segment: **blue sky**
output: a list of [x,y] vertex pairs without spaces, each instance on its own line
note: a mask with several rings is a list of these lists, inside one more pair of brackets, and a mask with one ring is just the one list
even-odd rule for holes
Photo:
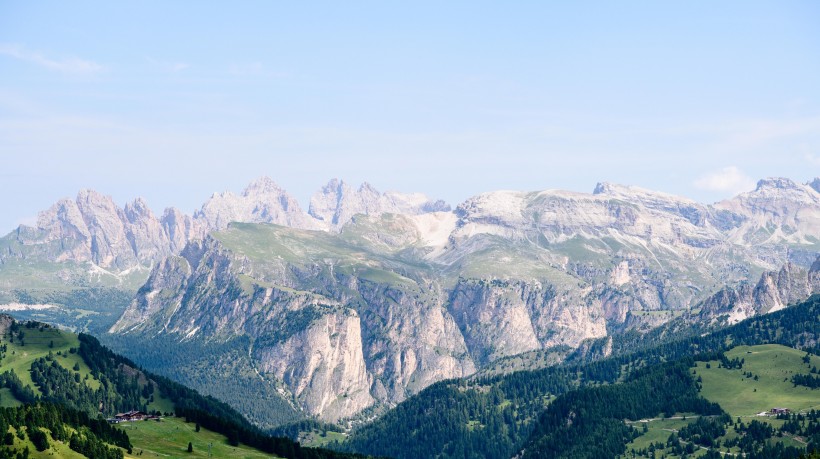
[[254,177],[267,174],[297,197],[306,209],[310,195],[333,176],[357,183],[366,180],[381,190],[420,191],[455,204],[476,193],[498,189],[536,190],[554,188],[591,191],[599,180],[631,184],[712,202],[749,188],[764,176],[785,176],[804,182],[820,173],[820,4],[816,2],[447,2],[192,2],[53,2],[5,1],[0,4],[0,232],[4,233],[60,198],[90,187],[113,196],[119,204],[142,195],[157,212],[172,204],[190,213],[215,191],[240,190]]

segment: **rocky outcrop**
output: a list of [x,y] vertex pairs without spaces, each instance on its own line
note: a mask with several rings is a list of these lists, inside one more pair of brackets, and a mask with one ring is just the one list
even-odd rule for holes
[[141,197],[125,205],[122,213],[125,230],[125,236],[136,258],[143,263],[150,263],[159,260],[173,252],[168,235],[160,222],[149,208],[147,204]]
[[384,193],[380,192],[367,183],[363,183],[357,190],[343,181],[333,179],[311,198],[310,203],[309,214],[320,222],[327,229],[338,230],[357,214],[376,216],[387,213],[410,215],[441,211],[449,211],[450,207],[443,200],[432,201],[426,196],[420,193],[407,194],[389,191]]
[[268,223],[300,229],[338,231],[356,215],[406,214],[410,216],[450,209],[443,201],[431,201],[421,194],[381,193],[364,183],[357,191],[343,182],[333,181],[315,195],[311,202],[316,216],[306,214],[294,198],[268,177],[262,177],[250,183],[239,195],[229,191],[213,194],[192,217],[175,208],[167,208],[158,220],[144,200],[139,198],[119,208],[110,197],[92,190],[81,190],[75,200],[63,199],[39,215],[36,227],[23,226],[0,240],[0,265],[6,260],[20,260],[83,265],[79,273],[61,274],[63,280],[71,278],[83,285],[98,281],[99,268],[113,280],[121,282],[134,272],[148,272],[146,268],[170,255],[179,254],[189,242],[203,239],[210,232],[226,229],[232,222],[251,223]]
[[817,177],[807,184],[812,188],[817,192],[820,193],[820,177]]
[[605,336],[607,332],[605,320],[600,301],[576,297],[571,299],[556,294],[552,286],[545,288],[538,282],[461,279],[451,293],[450,309],[464,335],[474,360],[482,366],[500,358],[557,345],[577,346],[585,339]]
[[12,249],[0,256],[6,259],[22,258],[47,260],[53,262],[90,262],[97,266],[115,271],[122,271],[140,265],[148,265],[172,253],[167,237],[161,225],[142,199],[138,199],[121,209],[110,198],[92,190],[82,190],[74,201],[66,199],[60,201],[39,215],[36,228],[22,226],[5,239],[15,239],[16,250]]
[[727,287],[705,300],[701,305],[698,317],[701,322],[710,322],[723,321],[733,324],[752,316],[777,311],[803,300],[815,293],[820,293],[820,257],[810,269],[806,270],[790,263],[785,264],[779,271],[764,272],[756,284],[744,282],[735,287]]
[[752,245],[787,243],[796,244],[812,244],[818,241],[817,228],[820,228],[820,192],[811,184],[802,185],[785,178],[770,178],[759,181],[754,191],[743,193],[733,198],[716,204],[715,208],[732,212],[744,216],[743,222],[739,226],[728,233],[728,239],[736,243]]
[[170,249],[172,253],[177,254],[181,252],[190,241],[201,239],[205,236],[207,228],[203,225],[201,221],[195,220],[190,216],[175,208],[167,208],[160,219],[160,221],[163,231],[167,236]]
[[362,350],[361,322],[354,311],[343,311],[324,315],[315,319],[304,329],[297,332],[285,340],[256,351],[255,356],[258,360],[260,370],[274,375],[286,384],[304,409],[312,415],[331,421],[352,416],[373,403],[368,374]]
[[361,298],[359,305],[365,331],[365,355],[374,378],[373,396],[383,403],[396,403],[437,381],[469,375],[476,371],[476,366],[468,353],[464,340],[453,318],[444,307],[444,294],[440,285],[435,282],[388,284],[357,278],[351,280]]
[[239,195],[229,192],[214,194],[194,215],[194,219],[199,221],[209,230],[219,230],[227,228],[229,223],[236,222],[269,223],[304,229],[318,229],[316,222],[302,211],[297,201],[268,177],[261,177],[253,182]]
[[[157,315],[170,305],[179,305],[182,300],[182,295],[185,291],[187,282],[192,273],[191,266],[185,258],[178,256],[172,256],[165,259],[156,266],[147,282],[138,292],[135,299],[111,331],[116,332],[123,332],[134,327],[146,327],[145,321],[152,317],[159,319],[166,316],[162,314]],[[166,323],[156,324],[165,327]]]
[[[144,287],[111,332],[145,336],[168,334],[182,340],[224,341],[247,336],[252,342],[251,360],[261,374],[281,381],[299,406],[308,413],[333,421],[354,415],[375,402],[395,403],[439,380],[472,374],[475,369],[453,319],[442,306],[443,295],[439,287],[394,275],[369,263],[351,267],[347,258],[339,259],[339,253],[320,253],[308,258],[297,257],[284,263],[224,243],[216,237],[208,237],[201,243],[189,244],[182,256],[169,258],[155,268]],[[228,241],[244,241],[235,234],[265,232],[261,240],[271,241],[282,236],[310,238],[312,251],[317,237],[331,237],[270,226],[238,225],[221,234]],[[299,250],[300,240],[291,238],[280,246],[271,243],[272,250]]]
[[5,335],[8,331],[11,326],[14,322],[14,318],[7,314],[0,314],[0,335]]

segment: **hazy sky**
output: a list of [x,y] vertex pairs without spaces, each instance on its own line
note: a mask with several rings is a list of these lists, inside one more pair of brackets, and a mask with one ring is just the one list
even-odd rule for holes
[[93,188],[113,196],[119,204],[142,195],[157,212],[172,204],[190,213],[215,191],[240,191],[254,176],[269,175],[307,207],[309,196],[334,176],[356,184],[366,180],[380,190],[421,191],[454,204],[478,192],[500,189],[532,190],[554,188],[591,191],[599,180],[631,184],[712,202],[752,186],[759,177],[783,175],[802,182],[820,174],[820,1],[741,1],[655,2],[394,2],[128,2],[2,1],[0,9],[0,234],[65,196],[75,196],[79,188]]

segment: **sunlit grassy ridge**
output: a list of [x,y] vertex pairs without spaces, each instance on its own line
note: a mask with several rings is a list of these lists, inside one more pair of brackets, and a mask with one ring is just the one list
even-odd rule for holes
[[[809,363],[803,362],[806,352],[776,344],[738,346],[724,353],[727,359],[743,359],[743,368],[724,368],[718,360],[707,362],[696,362],[693,376],[700,379],[702,386],[701,395],[708,400],[719,404],[734,420],[739,419],[746,425],[753,420],[771,425],[776,429],[782,427],[785,421],[758,414],[776,407],[787,408],[794,412],[804,412],[814,409],[820,409],[820,390],[793,385],[790,380],[794,374],[808,374],[811,368],[820,364],[820,357],[813,355],[809,356]],[[658,418],[630,421],[632,427],[642,432],[645,426],[647,430],[627,445],[627,452],[649,449],[651,445],[665,444],[672,434],[700,418],[690,413],[678,413],[672,418]],[[769,444],[780,443],[784,445],[803,449],[807,446],[805,440],[785,435],[769,439]],[[730,424],[726,430],[726,434],[716,439],[723,443],[740,438],[740,434]],[[656,456],[664,455],[671,458],[678,457],[667,448],[655,449]],[[742,452],[736,447],[728,448],[724,446],[717,450],[732,455],[738,455]],[[689,457],[701,457],[709,450],[700,447]],[[636,457],[649,457],[637,453]]]
[[[176,458],[200,458],[209,457],[209,444],[211,457],[222,458],[226,457],[244,459],[267,458],[275,457],[244,445],[232,446],[227,442],[226,437],[203,428],[197,433],[195,423],[186,423],[183,419],[168,417],[159,422],[153,421],[142,421],[119,424],[127,433],[134,447],[132,454],[125,457],[162,457],[171,459]],[[191,453],[187,452],[187,448],[189,441],[194,449]]]
[[314,265],[323,265],[325,270],[332,266],[336,271],[356,275],[361,278],[378,282],[398,284],[410,284],[414,282],[395,271],[410,271],[418,267],[405,266],[402,261],[388,254],[353,244],[338,236],[323,232],[298,230],[277,225],[233,223],[229,229],[212,234],[225,248],[248,259],[252,262],[268,269],[284,269],[284,264],[303,268]]
[[[754,346],[738,346],[724,354],[730,359],[736,358],[744,359],[743,369],[733,369],[719,368],[719,361],[708,362],[711,368],[706,368],[706,362],[698,362],[696,372],[702,379],[702,395],[709,400],[719,403],[724,410],[734,417],[752,415],[769,410],[775,407],[784,407],[794,411],[820,409],[820,390],[794,385],[791,381],[792,375],[801,373],[808,374],[812,366],[820,366],[820,356],[810,356],[810,365],[801,361],[806,352],[775,344]],[[744,376],[744,373],[752,373],[752,377]]]

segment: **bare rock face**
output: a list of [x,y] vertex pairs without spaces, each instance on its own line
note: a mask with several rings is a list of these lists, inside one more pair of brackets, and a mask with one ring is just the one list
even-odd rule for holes
[[179,305],[182,300],[182,295],[185,291],[188,279],[192,272],[191,266],[185,258],[178,256],[171,256],[162,260],[153,271],[148,281],[140,290],[130,306],[111,331],[115,332],[124,332],[134,327],[144,326],[147,320],[169,305]]
[[386,213],[410,215],[440,211],[449,211],[450,207],[442,201],[432,201],[424,195],[420,193],[407,194],[389,191],[385,193],[381,193],[369,184],[364,182],[357,190],[342,181],[333,179],[311,198],[310,203],[309,214],[320,222],[327,229],[338,230],[357,214],[376,216]]
[[167,235],[169,246],[172,253],[176,254],[181,252],[189,241],[203,239],[206,233],[206,229],[201,221],[195,220],[190,216],[175,208],[167,208],[160,219],[163,232]]
[[0,314],[0,334],[6,334],[11,326],[14,322],[14,318],[7,314]]
[[317,226],[309,216],[302,211],[297,201],[268,177],[261,177],[249,185],[240,196],[230,192],[225,192],[213,195],[194,216],[194,220],[202,221],[205,227],[211,230],[220,230],[226,228],[232,222],[270,223],[297,228],[316,230]]
[[820,194],[813,184],[802,185],[785,178],[770,178],[759,181],[754,191],[743,193],[733,198],[716,204],[715,208],[729,211],[743,216],[745,221],[728,235],[731,241],[742,244],[753,245],[781,243],[808,244],[817,243],[817,228],[820,228]]
[[759,314],[763,314],[777,311],[803,300],[815,293],[820,293],[820,257],[808,271],[790,263],[785,264],[779,271],[767,272],[763,273],[757,284],[743,283],[737,286],[723,289],[703,302],[699,315],[702,321],[715,321],[724,320],[731,324]]
[[359,303],[366,337],[364,353],[368,362],[368,367],[374,378],[373,396],[383,402],[396,403],[437,381],[450,378],[468,376],[476,371],[476,366],[470,357],[463,338],[453,318],[443,306],[445,292],[435,283],[389,285],[364,279],[346,279],[347,284],[355,287],[364,302]]
[[820,286],[820,255],[810,268],[808,277],[809,283],[814,289],[816,286]]
[[123,211],[125,235],[135,256],[140,262],[149,264],[155,260],[159,260],[171,253],[169,241],[160,221],[156,218],[146,203],[141,197],[125,205]]
[[807,184],[817,192],[820,193],[820,177],[817,177],[812,181]]
[[[39,214],[36,229],[32,229],[34,234],[27,234],[19,238],[24,245],[41,244],[46,247],[60,244],[60,248],[48,249],[51,259],[58,262],[70,259],[81,261],[90,261],[92,257],[90,244],[91,236],[82,214],[75,201],[67,199],[59,200],[53,207]],[[19,234],[24,231],[18,231]]]
[[90,234],[90,249],[93,262],[102,267],[112,267],[123,268],[133,265],[136,260],[136,256],[127,237],[125,227],[125,216],[122,210],[115,205],[112,199],[92,190],[82,190],[77,197],[77,204]]
[[38,258],[58,263],[70,261],[77,263],[92,263],[99,267],[117,272],[141,265],[148,265],[172,253],[166,236],[160,224],[143,200],[139,199],[126,205],[124,209],[118,208],[111,198],[91,190],[82,190],[74,201],[66,199],[61,200],[49,209],[40,214],[35,228],[22,226],[6,238],[15,237],[19,250],[0,255],[6,258]]
[[450,308],[460,327],[473,357],[481,365],[485,365],[499,358],[542,348],[538,338],[529,313],[531,305],[526,304],[526,295],[522,295],[522,286],[498,281],[473,281],[461,280],[451,295]]
[[300,403],[309,414],[331,421],[351,416],[373,404],[368,374],[362,350],[362,341],[360,321],[355,311],[341,311],[322,316],[311,322],[307,328],[296,333],[284,341],[257,351],[261,370],[273,374],[287,385]]

